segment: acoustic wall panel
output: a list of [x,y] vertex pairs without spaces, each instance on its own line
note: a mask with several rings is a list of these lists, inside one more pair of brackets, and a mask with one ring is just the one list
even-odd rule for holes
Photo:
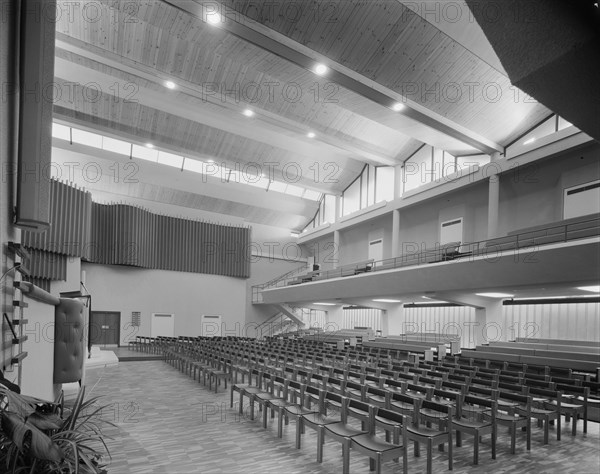
[[91,213],[92,201],[91,194],[83,190],[52,179],[50,183],[50,227],[43,232],[22,231],[22,244],[28,248],[77,257],[84,257],[89,248],[89,237],[91,222]]
[[233,227],[154,214],[144,209],[122,204],[112,205],[93,203],[90,246],[93,251],[88,256],[89,260],[96,263],[119,265],[128,265],[146,268],[211,274],[247,278],[250,274],[249,246],[250,242],[250,228]]

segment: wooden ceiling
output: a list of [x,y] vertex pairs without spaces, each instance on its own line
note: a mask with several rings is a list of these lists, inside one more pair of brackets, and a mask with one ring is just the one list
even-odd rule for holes
[[[226,0],[219,3],[187,0],[116,2],[108,0],[94,3],[94,9],[79,9],[79,14],[58,16],[55,78],[62,92],[55,102],[55,117],[63,122],[100,130],[138,143],[152,142],[156,147],[201,160],[210,158],[227,166],[276,163],[276,170],[294,164],[296,184],[323,192],[338,194],[356,178],[366,162],[377,165],[401,165],[423,142],[459,155],[499,150],[551,113],[548,109],[513,88],[496,61],[483,59],[445,32],[444,14],[431,18],[396,0],[373,1],[359,0],[272,2]],[[233,210],[199,191],[193,196],[153,189],[153,199],[213,208],[263,225],[303,227],[313,215],[291,221],[268,205],[270,194],[263,192],[264,206]],[[318,60],[328,65],[329,74],[319,77],[311,69]],[[206,14],[216,9],[223,15],[217,25],[208,24]],[[389,106],[400,100],[407,106],[402,112],[394,112]],[[325,168],[336,169],[335,179],[322,180]],[[471,23],[470,44],[483,33]],[[469,15],[466,5],[456,1],[459,15]],[[256,113],[251,119],[241,114],[247,107]],[[174,81],[176,89],[166,89],[164,81]],[[164,183],[166,190],[176,189],[173,183]],[[66,11],[68,2],[59,2],[59,7]],[[308,131],[317,135],[308,139]]]

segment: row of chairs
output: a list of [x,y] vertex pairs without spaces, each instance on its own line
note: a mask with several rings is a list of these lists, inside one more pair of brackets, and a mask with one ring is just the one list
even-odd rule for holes
[[[415,442],[415,455],[419,456],[419,443],[427,445],[427,470],[432,472],[432,447],[442,443],[448,444],[448,468],[452,469],[452,455],[453,437],[455,432],[457,446],[462,446],[461,433],[473,434],[474,444],[473,462],[477,464],[479,460],[479,436],[491,435],[492,459],[496,456],[497,411],[498,401],[468,394],[438,390],[433,390],[428,398],[408,395],[408,391],[395,393],[375,387],[369,387],[324,376],[319,384],[311,384],[309,380],[295,381],[273,374],[254,371],[255,384],[233,384],[231,391],[231,407],[234,392],[240,393],[239,408],[243,410],[244,396],[250,400],[250,417],[254,418],[254,403],[258,404],[263,413],[263,427],[267,428],[267,413],[270,408],[272,416],[278,415],[278,436],[282,436],[283,422],[289,423],[289,419],[296,419],[296,448],[301,448],[301,436],[306,426],[317,430],[317,461],[322,462],[324,438],[331,437],[341,442],[344,460],[343,472],[349,472],[349,450],[353,448],[366,454],[372,459],[373,467],[379,472],[383,461],[403,455],[406,469],[409,441]],[[363,424],[360,429],[350,426],[344,416],[357,417]],[[528,406],[529,398],[515,394],[513,398]],[[382,426],[386,433],[385,438],[377,437],[376,426]],[[339,417],[327,416],[327,408],[333,408],[338,411]],[[529,430],[529,418],[526,414],[515,418],[525,421],[524,425]],[[399,441],[401,431],[403,436],[403,442]],[[437,428],[430,426],[437,423]],[[342,402],[345,397],[347,405]]]
[[226,390],[228,386],[228,381],[231,381],[231,371],[230,366],[226,360],[204,353],[197,357],[191,357],[182,352],[177,346],[163,349],[163,357],[166,362],[176,367],[182,372],[186,372],[199,382],[201,376],[204,387],[208,383],[209,390],[212,390],[213,381],[215,393],[217,393],[219,387],[223,383]]
[[[532,407],[532,396],[513,392],[500,392],[484,387],[477,393],[476,389],[477,385],[472,385],[471,390],[476,390],[476,394],[463,390],[461,396],[468,402],[473,402],[477,399],[486,400],[492,403],[503,402],[503,408],[507,407],[506,397],[509,399],[508,405],[512,405],[513,411],[505,414],[501,412],[495,417],[497,421],[492,424],[506,424],[510,427],[511,433],[511,452],[515,452],[515,441],[517,428],[522,427],[526,428],[527,432],[527,446],[530,450],[530,421],[532,417],[540,418],[544,421],[545,433],[544,440],[548,443],[548,437],[547,433],[549,422],[557,419],[560,424],[560,414],[552,418],[552,413],[545,413],[553,411]],[[365,385],[365,382],[380,385],[382,380],[390,382],[389,379],[381,378],[377,381],[375,376],[353,372],[351,376],[358,380],[354,381],[356,382],[351,381],[350,372],[346,371],[346,380],[341,379],[340,385],[344,385],[343,395],[339,396],[346,396],[353,400],[356,399],[362,403],[373,402],[379,397],[379,403],[381,404],[383,399],[383,405],[377,407],[382,410],[389,410],[402,415],[401,409],[406,401],[400,398],[408,391],[418,392],[420,387],[426,394],[415,398],[421,401],[422,407],[424,402],[438,403],[434,400],[444,399],[443,394],[454,393],[458,392],[449,392],[442,389],[424,385],[410,386],[407,380],[400,382],[400,388],[398,391],[398,385],[395,385],[396,393],[392,394],[395,398],[389,398],[389,405],[385,401],[386,397],[385,394],[391,394],[390,388],[394,388],[394,382],[385,385],[385,390],[378,394],[373,392],[381,389],[372,385]],[[216,368],[219,368],[225,379],[233,377],[233,368],[235,364],[225,357],[223,357],[223,351],[215,350],[215,345],[213,345],[204,353],[205,361],[188,361],[188,366],[193,367],[194,363],[201,362],[208,363],[211,358],[213,358],[207,373]],[[270,400],[283,399],[283,401],[274,403],[284,406],[290,402],[288,396],[275,396],[273,389],[269,389],[265,390],[261,387],[248,384],[233,384],[231,393],[233,405],[233,392],[242,389],[259,390],[254,394],[250,394],[253,401],[251,404],[251,415],[253,418],[253,402],[258,400],[261,407],[264,405],[259,401],[264,398]],[[421,368],[419,374],[415,373],[409,374],[414,382],[417,376],[417,382],[426,383],[432,383],[431,379],[428,380],[424,373],[425,368]],[[266,365],[267,359],[260,359],[263,364],[263,368],[272,370],[276,374],[282,374],[282,367],[275,365]],[[279,375],[268,375],[274,381],[278,381],[279,386],[285,385],[287,380]],[[181,370],[187,370],[180,351],[179,350],[174,353],[178,355]],[[440,388],[442,383],[446,384],[446,388],[450,388],[448,385],[456,382],[438,380],[433,382]],[[318,378],[317,374],[313,373],[309,376],[307,372],[303,372],[309,381],[316,377]],[[252,373],[257,374],[259,369],[244,369],[250,376]],[[477,446],[474,453],[474,462],[477,462],[478,452]],[[266,427],[266,408],[263,412],[263,422]],[[462,417],[454,419],[455,425],[459,425]],[[557,438],[560,439],[560,425],[558,425],[557,432]],[[281,434],[281,415],[280,417],[278,433]],[[329,367],[329,372],[335,372],[335,367]],[[262,371],[263,376],[258,379],[261,381],[267,372]],[[241,396],[240,403],[240,410],[242,409],[243,401]],[[327,379],[332,381],[336,379],[327,375]],[[519,390],[519,386],[512,386],[513,390]],[[256,393],[263,393],[267,395],[260,396],[256,396]],[[300,383],[291,380],[287,384]],[[560,395],[557,401],[560,410]],[[300,390],[292,385],[292,389],[296,391]],[[469,427],[473,427],[472,421],[469,421]],[[428,437],[425,442],[429,443],[432,442]],[[430,455],[428,455],[428,464],[430,464]],[[196,369],[194,369],[193,377],[195,378]],[[481,419],[482,412],[477,414]],[[457,435],[457,443],[461,436]],[[172,354],[172,360],[177,359]],[[300,371],[296,368],[296,375]],[[450,399],[446,396],[446,403]],[[410,406],[414,411],[414,404]],[[456,408],[456,399],[453,405]],[[416,437],[418,435],[413,433],[412,436]],[[238,370],[243,366],[238,365]],[[424,409],[428,409],[426,403]],[[450,416],[450,422],[454,418]],[[323,371],[322,365],[319,370]],[[370,376],[371,380],[365,378]],[[517,412],[515,406],[519,407]],[[478,436],[477,438],[476,447],[478,443]],[[501,399],[497,396],[501,394]],[[487,396],[491,398],[481,398]],[[415,418],[414,413],[411,418]],[[434,393],[436,398],[432,397]],[[267,408],[272,406],[268,404]],[[198,356],[197,352],[194,357]],[[290,366],[288,369],[293,370]],[[311,409],[305,407],[303,409]],[[548,393],[543,395],[549,395]]]
[[[527,395],[530,389],[540,389],[552,393],[557,397],[556,383],[542,380],[525,378],[525,379],[484,371],[487,369],[468,367],[469,371],[458,367],[445,367],[421,363],[419,367],[413,367],[408,364],[393,367],[398,371],[392,371],[381,368],[372,368],[362,365],[351,365],[350,368],[356,371],[364,370],[362,383],[368,374],[381,380],[401,379],[414,383],[419,375],[422,381],[439,389],[442,384],[452,390],[460,390],[471,385],[478,387],[516,391]],[[558,388],[567,396],[562,404],[562,410],[567,420],[572,416],[572,435],[576,434],[577,421],[580,416],[584,421],[584,432],[587,432],[589,388],[579,387],[562,383]],[[299,367],[310,371],[316,367],[321,371],[328,370],[332,375],[336,370],[340,375],[349,370],[319,365],[300,366],[296,364],[291,367]],[[232,367],[235,371],[236,381],[239,372],[245,366],[237,361]],[[268,359],[258,359],[266,366]],[[220,372],[225,372],[225,368],[220,367]],[[227,378],[226,374],[222,373],[221,378]],[[247,359],[246,364],[250,364]]]

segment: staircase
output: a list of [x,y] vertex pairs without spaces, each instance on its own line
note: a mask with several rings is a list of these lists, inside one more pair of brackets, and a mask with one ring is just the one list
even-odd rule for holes
[[272,305],[277,311],[273,316],[263,323],[257,328],[257,339],[263,339],[266,337],[272,337],[287,332],[303,329],[305,325],[301,313],[300,315],[290,306],[283,304],[278,304],[276,305]]

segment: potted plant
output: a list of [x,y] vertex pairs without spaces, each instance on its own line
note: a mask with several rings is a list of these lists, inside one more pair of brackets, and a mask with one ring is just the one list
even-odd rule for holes
[[84,401],[85,387],[80,389],[73,405],[69,408],[64,407],[62,395],[59,401],[53,403],[16,393],[0,384],[0,472],[23,473],[90,473],[99,474],[108,472],[104,469],[103,458],[111,457],[102,432],[103,424],[114,425],[110,422],[101,419],[102,406],[96,406],[97,396]]

